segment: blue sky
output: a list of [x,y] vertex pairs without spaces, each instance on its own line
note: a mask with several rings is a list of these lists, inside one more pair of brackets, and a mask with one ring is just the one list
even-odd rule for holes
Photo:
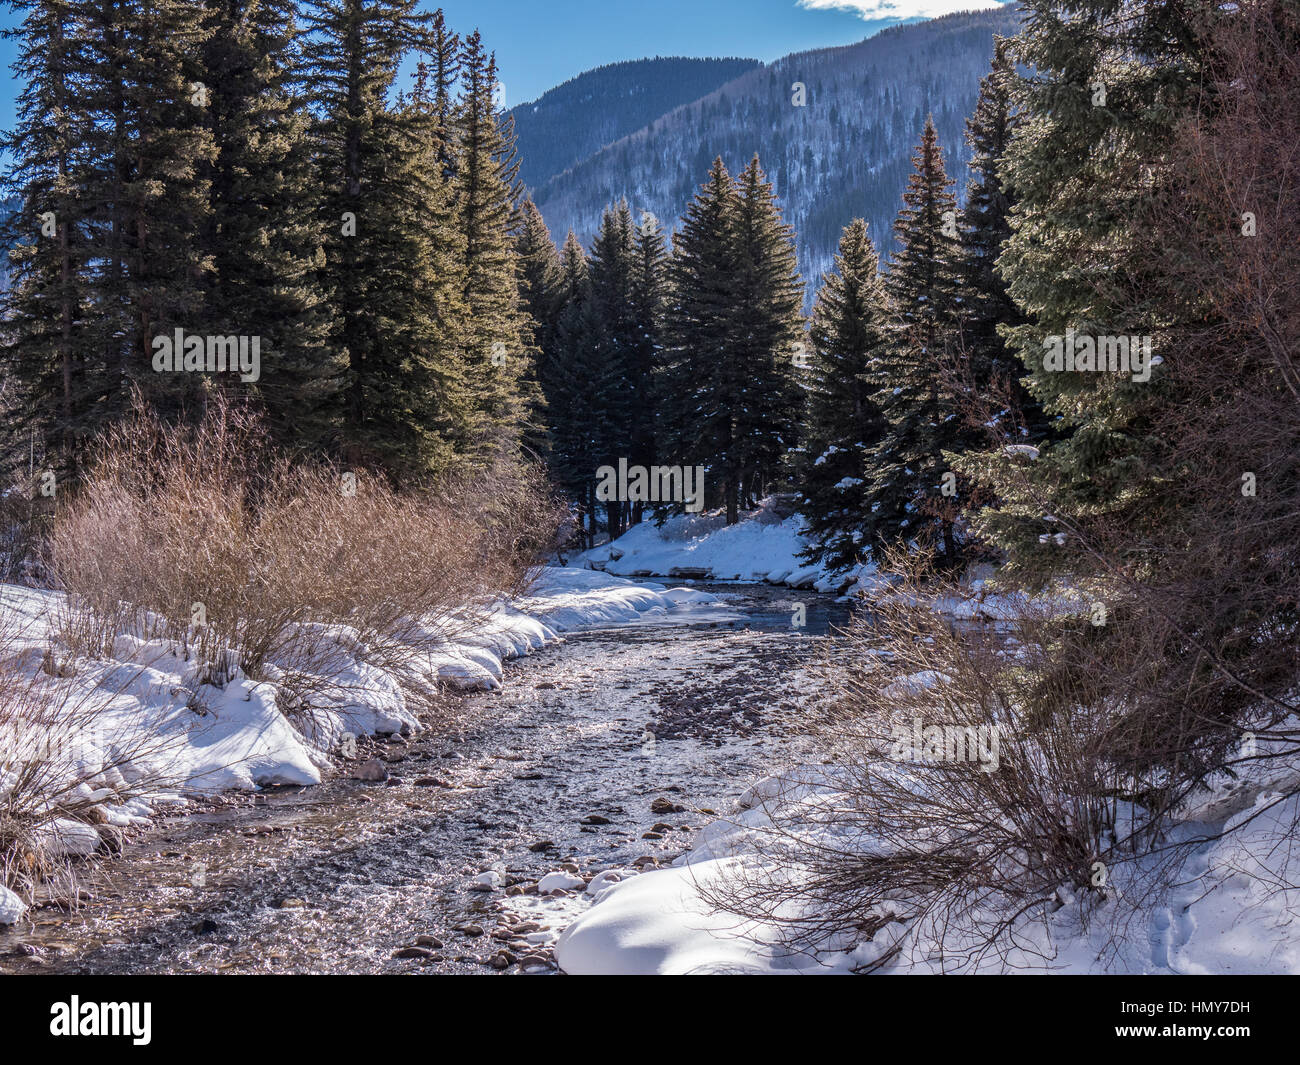
[[[616,61],[660,55],[740,56],[769,61],[791,52],[854,42],[902,19],[935,16],[959,10],[996,6],[997,0],[650,0],[527,0],[426,0],[426,10],[442,6],[452,27],[462,33],[479,27],[489,48],[497,52],[508,107],[527,101],[587,69]],[[10,76],[0,81],[0,128],[10,128],[19,84]],[[0,59],[7,74],[14,52],[14,41],[0,41]],[[0,25],[11,26],[16,20],[5,4]]]

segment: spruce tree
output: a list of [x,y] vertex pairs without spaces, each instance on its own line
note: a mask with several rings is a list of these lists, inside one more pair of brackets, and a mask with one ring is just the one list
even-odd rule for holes
[[86,416],[78,421],[87,432],[124,415],[134,387],[164,416],[173,417],[197,404],[203,393],[201,373],[155,372],[153,340],[182,328],[189,333],[205,333],[204,291],[212,263],[202,240],[210,207],[206,167],[215,157],[206,116],[207,98],[201,59],[207,33],[201,8],[184,0],[160,0],[147,4],[103,4],[86,1],[75,4],[79,65],[73,109],[89,119],[80,128],[77,223],[85,242]]
[[783,221],[771,184],[767,181],[756,154],[737,180],[738,201],[735,216],[735,303],[732,310],[731,361],[737,370],[736,393],[722,398],[735,411],[736,459],[741,475],[740,499],[751,507],[772,487],[787,453],[796,445],[800,397],[795,380],[795,345],[804,335],[802,283],[799,276],[792,228]]
[[120,350],[127,378],[163,416],[175,416],[200,404],[203,393],[203,374],[155,371],[153,340],[182,328],[188,333],[206,333],[205,287],[214,265],[202,239],[211,207],[207,166],[216,157],[206,110],[212,103],[202,64],[202,50],[209,35],[202,8],[188,0],[153,0],[149,3],[99,7],[104,19],[90,33],[104,48],[96,60],[93,104],[97,111],[106,103],[111,119],[96,170],[99,181],[90,198],[107,233],[105,268],[111,272],[109,288],[97,285],[107,307],[120,291],[128,308],[128,331]]
[[210,208],[204,242],[213,264],[206,299],[206,317],[214,333],[258,335],[261,339],[261,378],[256,387],[264,401],[272,428],[286,444],[318,448],[336,442],[341,426],[341,390],[347,361],[329,345],[333,314],[322,292],[320,273],[324,260],[317,202],[319,188],[312,166],[309,117],[295,91],[297,60],[295,4],[284,0],[207,0],[209,34],[203,52],[208,103],[205,111],[217,156],[208,169]]
[[483,461],[516,455],[525,430],[530,402],[527,385],[530,373],[527,345],[528,321],[520,306],[512,228],[519,193],[512,127],[497,110],[497,73],[495,57],[486,52],[477,31],[463,43],[460,62],[461,91],[455,113],[455,190],[461,243],[464,304],[467,308],[466,371],[473,396],[473,417],[466,450]]
[[607,461],[607,434],[604,424],[604,397],[613,389],[614,371],[607,360],[600,357],[597,343],[598,325],[593,309],[589,268],[586,255],[571,230],[561,251],[561,278],[559,310],[556,320],[553,358],[548,360],[542,380],[546,389],[554,442],[552,475],[571,498],[579,501],[589,546],[594,543],[598,525],[597,468]]
[[1158,276],[1162,265],[1142,253],[1143,234],[1134,223],[1160,185],[1162,166],[1179,116],[1187,113],[1201,76],[1193,26],[1181,4],[1122,5],[1116,0],[1029,0],[1017,56],[1031,71],[1020,88],[1025,110],[1004,170],[1015,195],[1013,228],[998,266],[1025,321],[1005,333],[1027,371],[1027,386],[1045,410],[1057,438],[1028,470],[986,470],[1001,503],[981,518],[981,529],[1010,554],[1013,566],[1042,576],[1086,564],[1050,517],[1146,521],[1154,516],[1163,475],[1151,466],[1163,427],[1151,416],[1164,386],[1164,371],[1155,366],[1148,381],[1134,381],[1131,374],[1056,371],[1045,363],[1046,344],[1068,335],[1152,338],[1153,353],[1161,356],[1161,337],[1179,321],[1201,313],[1169,302],[1149,279]]
[[[733,364],[732,338],[736,295],[735,262],[735,218],[740,197],[720,156],[713,162],[708,178],[690,204],[673,239],[673,252],[668,269],[671,295],[665,314],[665,352],[660,374],[661,417],[658,450],[661,463],[672,465],[705,465],[711,496],[715,496],[720,482],[729,524],[738,521],[742,469],[738,461],[736,411],[724,398],[740,393],[743,369]],[[683,510],[681,502],[663,508],[663,512]]]
[[[626,201],[605,210],[588,258],[589,286],[587,315],[591,345],[591,377],[587,384],[598,413],[600,464],[616,466],[621,459],[630,465],[643,461],[644,455],[633,456],[631,449],[638,409],[643,409],[650,381],[637,379],[637,362],[641,340],[635,305],[636,252],[632,218]],[[607,501],[607,528],[612,539],[622,534],[625,527],[626,500]]]
[[844,230],[833,270],[825,276],[814,307],[811,329],[812,357],[803,385],[807,390],[802,448],[796,454],[795,471],[800,490],[800,511],[805,518],[810,544],[803,557],[836,572],[863,560],[872,472],[867,456],[883,430],[883,420],[874,399],[870,378],[872,367],[890,347],[890,308],[879,270],[877,254],[864,221],[858,218]]
[[948,383],[949,360],[960,356],[959,304],[960,250],[957,238],[955,201],[932,120],[927,120],[920,143],[913,156],[914,168],[894,230],[899,247],[885,282],[896,316],[892,342],[868,372],[877,403],[888,425],[868,459],[868,538],[873,547],[917,540],[929,530],[937,534],[940,550],[947,565],[959,560],[955,528],[956,504],[946,451],[963,451],[969,441],[956,397]]
[[418,477],[446,469],[471,431],[473,415],[464,372],[462,331],[467,314],[459,236],[451,227],[450,190],[439,165],[435,114],[418,87],[414,96],[390,102],[389,95],[409,41],[419,41],[426,19],[415,12],[415,0],[318,0],[309,6],[305,19],[313,34],[304,47],[304,77],[312,92],[325,252],[322,274],[335,314],[328,347],[348,357],[344,427],[347,454],[353,461],[378,464],[397,477]]
[[529,420],[535,428],[531,437],[524,442],[531,450],[546,454],[550,449],[549,416],[547,412],[548,391],[545,379],[548,367],[555,359],[557,320],[563,304],[562,273],[560,258],[541,213],[529,198],[521,205],[515,245],[515,257],[518,274],[517,281],[521,304],[529,319],[530,335],[528,347],[533,368],[534,408]]
[[80,446],[95,424],[95,408],[113,386],[113,376],[104,373],[85,329],[84,273],[89,241],[79,183],[84,160],[82,150],[91,117],[80,105],[76,85],[85,57],[73,4],[67,0],[34,0],[14,6],[24,16],[21,24],[3,35],[19,41],[14,71],[26,83],[18,99],[17,127],[2,143],[13,163],[5,176],[5,193],[18,197],[18,208],[7,221],[4,244],[12,249],[9,286],[4,296],[5,336],[0,352],[0,369],[23,390],[13,418],[6,420],[0,445],[16,451],[20,439],[39,448],[41,462],[52,462],[63,476],[74,476]]
[[[665,236],[657,220],[646,212],[636,229],[632,285],[632,302],[636,339],[630,362],[629,374],[640,401],[633,408],[629,452],[635,462],[648,467],[657,463],[658,370],[663,337],[663,316],[666,293],[667,248]],[[632,507],[632,523],[641,522],[645,509],[644,504],[637,502]]]
[[1003,341],[999,327],[1012,328],[1026,321],[1008,294],[1006,281],[995,267],[1010,233],[1010,213],[1015,196],[1006,179],[1006,155],[1019,122],[1013,100],[1017,77],[1009,39],[995,37],[991,72],[982,80],[975,112],[967,122],[966,139],[972,150],[971,177],[962,216],[962,328],[971,386],[981,394],[994,385],[1009,392],[1016,409],[997,413],[997,424],[1019,442],[1034,443],[1046,435],[1046,423],[1039,405],[1020,382],[1025,367]]

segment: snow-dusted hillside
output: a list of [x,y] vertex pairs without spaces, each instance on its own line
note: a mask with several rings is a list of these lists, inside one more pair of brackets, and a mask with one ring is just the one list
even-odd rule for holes
[[[933,114],[949,172],[963,193],[970,151],[964,140],[964,121],[974,108],[980,79],[988,72],[994,34],[1013,35],[1019,17],[1013,6],[894,27],[854,45],[796,53],[743,74],[708,95],[668,113],[594,153],[533,190],[535,200],[557,241],[571,228],[586,242],[596,231],[605,205],[625,196],[635,212],[651,211],[666,229],[673,227],[705,178],[711,161],[720,154],[734,174],[757,152],[798,238],[800,273],[812,285],[828,267],[843,227],[856,217],[865,218],[882,253],[890,249],[889,235],[911,167],[911,155],[927,116]],[[584,128],[594,120],[587,107],[571,113],[570,121]],[[805,87],[805,106],[795,106],[795,83]]]

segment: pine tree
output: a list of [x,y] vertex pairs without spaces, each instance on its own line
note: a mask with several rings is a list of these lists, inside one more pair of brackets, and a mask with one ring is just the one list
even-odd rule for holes
[[1005,477],[989,471],[1001,504],[981,518],[981,530],[1011,554],[1012,566],[1044,574],[1084,564],[1069,542],[1057,544],[1059,527],[1045,517],[1155,516],[1151,497],[1163,477],[1149,465],[1162,428],[1150,415],[1164,386],[1158,366],[1146,382],[1116,373],[1058,372],[1045,366],[1045,343],[1068,336],[1151,337],[1158,356],[1162,334],[1191,311],[1162,299],[1160,285],[1148,282],[1162,267],[1141,253],[1142,234],[1134,222],[1155,190],[1178,116],[1186,114],[1200,77],[1194,32],[1182,4],[1139,4],[1120,12],[1118,0],[1029,0],[1017,57],[1032,70],[1020,91],[1027,110],[1007,157],[1006,179],[1015,192],[1013,230],[998,266],[1025,321],[1006,333],[1028,373],[1027,385],[1048,416],[1059,441],[1044,448],[1030,470]]
[[[656,218],[646,212],[637,228],[635,239],[632,286],[632,310],[636,339],[629,366],[630,386],[640,400],[633,408],[629,451],[633,462],[648,467],[657,463],[657,375],[663,338],[663,317],[666,294],[667,249],[665,237]],[[641,522],[645,507],[638,501],[632,508],[632,523]]]
[[893,341],[868,373],[877,401],[888,427],[868,458],[868,538],[873,547],[918,539],[928,527],[939,535],[943,558],[950,566],[957,562],[955,497],[943,491],[951,468],[944,451],[965,451],[969,435],[948,382],[948,361],[958,356],[961,348],[958,320],[960,265],[956,205],[933,123],[927,119],[921,142],[913,156],[914,168],[894,230],[899,249],[884,283],[897,315]]
[[[203,108],[201,50],[206,35],[201,10],[180,0],[161,0],[145,5],[116,5],[74,0],[66,4],[34,4],[25,30],[28,46],[53,49],[44,70],[31,68],[35,79],[24,99],[32,105],[14,141],[16,175],[30,209],[56,189],[63,216],[55,212],[59,310],[14,307],[20,321],[46,337],[27,346],[22,358],[43,365],[44,382],[31,397],[36,412],[58,412],[60,426],[44,435],[59,437],[65,470],[72,471],[82,442],[126,412],[134,386],[164,415],[173,416],[202,394],[201,374],[155,372],[153,339],[179,328],[202,332],[204,284],[210,265],[201,241],[208,209],[207,179],[202,172],[213,151]],[[21,269],[15,298],[35,295],[54,275],[27,289],[36,276]],[[53,379],[50,371],[47,330],[58,330],[58,368]],[[47,272],[50,260],[39,251],[32,265]],[[44,134],[35,134],[36,123],[50,123]],[[63,175],[49,186],[50,169]],[[52,151],[44,160],[30,153]]]
[[4,244],[13,248],[11,281],[4,299],[5,340],[0,352],[2,371],[23,388],[15,417],[6,423],[0,445],[17,450],[18,439],[39,440],[42,460],[52,462],[64,477],[74,476],[81,443],[94,426],[95,407],[113,384],[96,363],[85,325],[84,273],[89,237],[82,220],[84,209],[79,186],[82,152],[90,117],[79,104],[75,81],[84,70],[85,49],[78,45],[79,27],[73,4],[67,0],[33,0],[15,7],[24,13],[20,27],[5,31],[5,37],[19,41],[15,72],[26,84],[18,99],[18,126],[2,145],[14,162],[5,177],[6,192],[19,197],[18,209],[7,222]]
[[590,275],[586,254],[571,230],[561,251],[560,307],[556,320],[553,358],[548,361],[544,378],[554,441],[552,475],[570,497],[580,501],[589,546],[594,543],[597,527],[596,471],[607,459],[607,434],[604,424],[603,398],[613,389],[616,369],[599,356],[597,340],[599,326],[593,310]]
[[421,62],[432,85],[431,107],[435,118],[439,160],[444,178],[450,181],[456,172],[455,119],[455,88],[461,67],[461,39],[447,27],[443,10],[439,9],[432,14],[422,48],[428,59]]
[[295,4],[284,0],[209,0],[204,58],[208,125],[217,154],[209,169],[210,210],[205,241],[213,267],[206,299],[206,316],[214,333],[253,335],[261,337],[261,378],[257,387],[268,410],[270,424],[284,443],[319,448],[335,441],[341,428],[341,389],[347,361],[329,345],[333,316],[321,290],[319,272],[324,260],[317,204],[318,184],[313,173],[308,116],[294,92],[297,61]]
[[[635,311],[635,241],[632,218],[626,200],[605,210],[588,258],[589,290],[587,311],[591,344],[592,376],[588,384],[598,415],[600,464],[616,466],[621,459],[632,465],[645,457],[630,454],[637,408],[644,406],[645,389],[649,382],[636,379],[636,370],[641,338]],[[607,528],[612,539],[625,530],[626,501],[607,501]]]
[[551,444],[547,406],[549,395],[545,376],[556,355],[556,332],[564,298],[560,258],[541,213],[530,198],[521,205],[515,245],[515,258],[518,274],[517,282],[521,304],[529,319],[530,339],[527,349],[531,357],[534,406],[529,422],[536,428],[524,444],[531,450],[544,454],[550,452]]
[[326,238],[323,278],[336,312],[329,347],[348,356],[345,424],[348,456],[358,462],[377,463],[398,477],[418,477],[445,469],[471,430],[473,415],[465,378],[462,331],[467,314],[459,237],[451,228],[450,190],[439,165],[435,114],[422,93],[390,104],[388,96],[409,41],[419,39],[427,19],[415,13],[415,0],[315,0],[305,16],[313,35],[304,47],[304,74],[318,118],[315,132],[321,188],[321,226]]
[[[101,239],[96,258],[105,271],[97,285],[107,330],[125,326],[123,337],[105,337],[121,360],[123,375],[166,418],[198,405],[203,395],[203,374],[155,371],[153,339],[173,334],[178,327],[189,333],[205,333],[205,288],[213,266],[202,239],[210,209],[209,181],[205,171],[216,155],[206,115],[210,101],[201,60],[208,33],[202,8],[186,0],[154,0],[150,3],[98,7],[99,16],[88,28],[90,38],[99,45],[89,106],[109,120],[99,126],[89,198]],[[115,407],[128,402],[125,387]]]
[[803,293],[791,227],[784,223],[771,184],[767,181],[756,154],[736,181],[739,198],[735,215],[735,269],[736,299],[732,316],[731,359],[737,370],[737,393],[723,399],[734,408],[737,439],[736,458],[741,477],[740,499],[752,507],[774,483],[787,453],[796,445],[800,397],[795,381],[795,344],[804,336]]
[[1009,40],[995,36],[992,70],[981,82],[976,110],[967,122],[966,139],[972,150],[971,173],[962,219],[961,238],[963,257],[961,318],[971,386],[981,395],[996,383],[1008,389],[1017,409],[997,415],[1008,434],[1030,444],[1044,438],[1046,425],[1040,406],[1020,383],[1025,368],[1000,337],[999,326],[1014,327],[1026,321],[1008,294],[1006,282],[995,267],[1011,231],[1009,219],[1014,197],[1005,177],[1006,155],[1019,121],[1013,102],[1017,78]]
[[511,227],[519,194],[512,126],[497,115],[497,75],[495,57],[486,52],[477,31],[464,40],[460,64],[461,93],[455,113],[455,188],[463,258],[463,294],[468,313],[466,372],[474,394],[473,421],[465,448],[483,460],[516,455],[524,432],[530,400],[526,390],[530,371],[527,344],[528,322],[520,306]]
[[[733,181],[720,156],[714,161],[707,180],[688,207],[673,241],[673,252],[668,269],[671,293],[665,316],[665,352],[660,374],[661,417],[658,450],[661,462],[670,465],[704,465],[715,487],[720,478],[729,524],[738,521],[741,470],[736,452],[737,434],[734,409],[723,398],[740,393],[742,369],[731,364],[736,285],[735,274],[735,220],[739,198]],[[683,510],[681,503],[666,509]]]
[[891,345],[889,304],[879,272],[878,257],[864,221],[857,219],[844,230],[833,271],[825,276],[814,308],[810,337],[814,353],[804,383],[807,390],[803,444],[796,457],[796,476],[801,490],[800,511],[805,516],[810,544],[803,557],[841,571],[862,560],[869,507],[869,451],[882,433],[883,422],[868,379],[872,366]]

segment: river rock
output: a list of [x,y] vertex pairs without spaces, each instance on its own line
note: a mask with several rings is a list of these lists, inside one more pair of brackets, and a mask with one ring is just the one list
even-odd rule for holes
[[685,811],[685,807],[673,803],[669,800],[661,796],[654,799],[651,804],[650,808],[652,813],[656,814],[677,813]]
[[400,949],[391,956],[395,959],[427,959],[432,957],[434,953],[430,950],[419,946],[413,946]]
[[99,849],[101,853],[108,855],[120,855],[123,849],[125,836],[121,829],[107,824],[100,824],[95,828],[101,840]]
[[418,947],[441,949],[444,945],[442,941],[436,937],[431,935],[423,934],[417,936],[415,942]]
[[384,762],[377,758],[372,758],[355,769],[352,775],[354,779],[367,782],[382,782],[388,779],[388,769]]

